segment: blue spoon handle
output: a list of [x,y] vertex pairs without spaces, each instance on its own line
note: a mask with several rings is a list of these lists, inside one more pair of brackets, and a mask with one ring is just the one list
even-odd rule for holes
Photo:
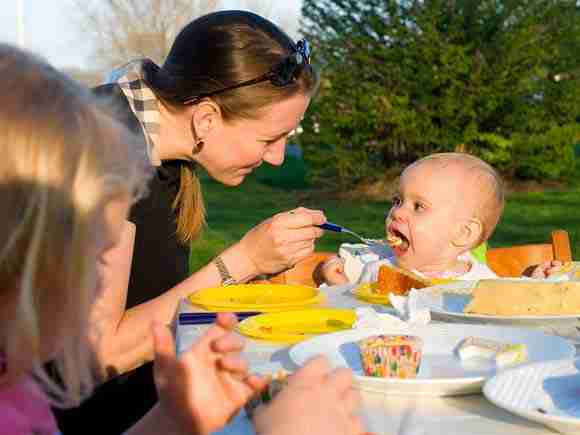
[[340,233],[341,232],[343,232],[343,227],[340,226],[329,222],[326,222],[326,223],[319,225],[315,225],[318,227],[322,229]]

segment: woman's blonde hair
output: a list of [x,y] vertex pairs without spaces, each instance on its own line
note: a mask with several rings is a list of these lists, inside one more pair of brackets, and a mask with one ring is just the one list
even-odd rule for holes
[[[212,95],[216,91],[259,77],[281,63],[296,51],[296,45],[284,31],[268,20],[248,11],[229,10],[211,13],[198,18],[185,26],[177,36],[161,69],[151,62],[145,63],[145,81],[163,103],[175,108],[184,108],[183,102],[196,96],[207,95],[218,105],[225,121],[234,121],[242,119],[257,119],[269,105],[299,95],[311,96],[316,92],[318,84],[318,74],[310,64],[298,65],[294,80],[284,86],[275,86],[268,80],[249,86],[245,86]],[[173,205],[178,213],[177,226],[177,235],[182,242],[187,243],[194,239],[202,230],[205,220],[205,211],[200,183],[194,169],[194,163],[184,162],[182,166],[180,189]]]
[[[0,378],[17,379],[33,367],[37,378],[56,404],[67,405],[77,404],[92,389],[95,360],[87,345],[87,328],[90,308],[95,299],[97,253],[95,240],[103,221],[103,207],[113,199],[125,196],[129,199],[143,192],[149,168],[143,146],[123,127],[114,121],[104,108],[97,105],[87,91],[36,57],[6,44],[0,44],[0,75],[3,87],[0,98],[0,200],[3,210],[0,217],[0,354],[6,360],[6,371]],[[54,372],[49,377],[42,368],[47,342],[58,345],[52,367]]]

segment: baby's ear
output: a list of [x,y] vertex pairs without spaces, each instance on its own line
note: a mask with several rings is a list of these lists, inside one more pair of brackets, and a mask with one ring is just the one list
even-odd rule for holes
[[470,249],[479,243],[483,232],[483,223],[477,218],[471,218],[471,219],[460,222],[454,238],[451,242],[453,246],[459,248]]

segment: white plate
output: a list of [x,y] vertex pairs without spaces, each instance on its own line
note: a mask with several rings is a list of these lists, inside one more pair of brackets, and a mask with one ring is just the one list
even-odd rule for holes
[[[501,342],[526,344],[528,349],[528,361],[535,362],[561,358],[569,358],[574,355],[575,349],[567,340],[528,329],[462,324],[430,324],[432,325],[412,326],[403,330],[353,330],[318,336],[297,344],[291,348],[289,354],[294,363],[302,365],[311,358],[321,354],[328,357],[333,367],[350,367],[356,375],[356,382],[361,390],[393,394],[411,394],[433,396],[444,396],[476,393],[481,390],[484,380],[496,373],[495,364],[481,359],[462,362],[455,354],[456,345],[466,337],[473,336],[501,341]],[[418,377],[414,379],[379,378],[363,376],[361,361],[356,341],[372,335],[389,333],[415,335],[423,339],[423,355]]]
[[580,359],[568,359],[521,366],[513,369],[502,372],[486,382],[483,390],[486,397],[494,404],[520,416],[543,424],[565,434],[580,434]]
[[568,323],[573,322],[577,322],[580,316],[576,315],[539,315],[517,316],[505,316],[493,315],[471,314],[463,313],[464,309],[471,299],[471,293],[478,281],[458,281],[450,283],[424,288],[419,291],[418,303],[422,306],[429,309],[436,319],[447,320],[454,319],[461,322],[476,322],[506,324],[529,324],[549,322],[555,321]]

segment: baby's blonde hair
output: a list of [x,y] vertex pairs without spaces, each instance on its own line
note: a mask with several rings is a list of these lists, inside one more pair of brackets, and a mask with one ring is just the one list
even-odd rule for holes
[[473,176],[472,181],[480,186],[482,199],[476,206],[474,212],[475,218],[479,219],[483,227],[481,236],[475,245],[479,245],[490,238],[498,223],[502,214],[505,202],[504,184],[502,179],[495,169],[490,165],[476,156],[466,153],[461,153],[452,152],[448,153],[438,153],[429,155],[420,159],[413,163],[410,167],[414,167],[421,164],[431,162],[439,164],[443,166],[450,164],[456,164],[461,166],[468,171]]
[[[16,379],[35,366],[34,373],[55,403],[61,405],[77,404],[92,388],[95,362],[87,344],[87,327],[90,308],[94,300],[94,278],[96,271],[96,233],[102,222],[103,207],[117,197],[133,198],[143,192],[149,169],[144,146],[123,127],[114,121],[104,108],[98,106],[88,92],[41,60],[10,45],[0,44],[0,74],[3,90],[0,94],[0,202],[3,207],[0,219],[0,353],[5,357],[7,370],[0,378]],[[56,372],[49,377],[42,368],[42,348],[46,341],[53,341],[59,345],[52,368]]]

